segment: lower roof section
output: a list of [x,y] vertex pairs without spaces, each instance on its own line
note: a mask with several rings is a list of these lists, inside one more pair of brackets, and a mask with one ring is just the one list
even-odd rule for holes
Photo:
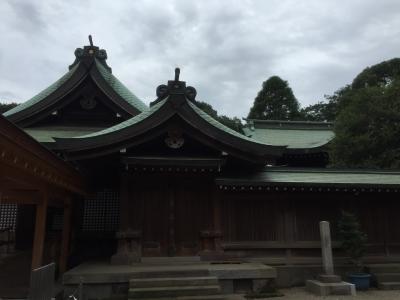
[[334,138],[333,123],[325,122],[292,121],[266,120],[260,120],[246,119],[247,123],[243,130],[246,136],[250,137],[258,141],[265,142],[274,145],[287,145],[287,152],[313,152],[318,151],[327,144]]
[[400,189],[400,171],[363,170],[314,169],[267,168],[263,171],[250,174],[232,174],[218,177],[215,182],[222,188],[237,187],[247,189],[267,187],[280,187],[278,186],[295,187],[339,188],[343,190],[349,189],[349,191],[353,188],[369,190],[382,189]]
[[59,157],[35,140],[21,129],[0,115],[0,190],[2,194],[2,201],[17,201],[20,193],[24,192],[28,194],[27,201],[31,201],[37,191],[46,192],[55,190],[60,193],[65,193],[84,194],[86,187],[85,179],[82,176],[72,165],[65,162]]

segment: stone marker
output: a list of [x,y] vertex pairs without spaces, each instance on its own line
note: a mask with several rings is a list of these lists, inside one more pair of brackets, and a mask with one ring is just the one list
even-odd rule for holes
[[320,226],[321,248],[322,252],[322,256],[323,270],[325,275],[334,275],[333,261],[332,254],[332,249],[330,231],[330,226],[329,222],[325,221],[321,221],[319,224]]
[[355,288],[354,284],[349,283],[341,281],[340,276],[334,274],[334,268],[333,261],[331,240],[330,231],[330,226],[329,222],[325,221],[321,221],[320,224],[321,247],[322,254],[323,274],[318,275],[318,280],[306,280],[306,289],[310,292],[314,294],[322,296],[333,295],[355,295]]

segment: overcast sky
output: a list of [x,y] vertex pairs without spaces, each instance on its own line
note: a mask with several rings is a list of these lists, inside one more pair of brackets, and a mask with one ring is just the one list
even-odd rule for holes
[[345,1],[317,0],[202,1],[138,1],[112,1],[0,0],[1,25],[0,30],[0,100],[21,102],[27,100],[62,76],[73,61],[75,48],[88,44],[87,34],[92,34],[95,45],[107,50],[108,62],[116,76],[134,93],[147,103],[154,100],[156,87],[173,78],[175,66],[181,67],[181,79],[197,89],[197,99],[211,103],[220,113],[245,118],[263,81],[275,74],[288,81],[298,99],[303,106],[323,100],[324,96],[351,82],[354,77],[366,67],[394,57],[400,57],[400,0],[349,0]]

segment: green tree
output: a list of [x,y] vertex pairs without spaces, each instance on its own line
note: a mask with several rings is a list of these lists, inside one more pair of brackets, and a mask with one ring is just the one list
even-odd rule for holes
[[393,79],[389,84],[378,86],[367,86],[363,88],[355,89],[351,90],[351,99],[340,112],[336,120],[334,129],[335,133],[335,138],[332,143],[330,156],[334,165],[346,167],[400,168],[400,79]]
[[351,84],[339,90],[333,95],[328,98],[334,109],[336,115],[335,130],[335,138],[331,146],[330,155],[333,165],[344,167],[398,168],[400,167],[400,142],[398,138],[400,131],[400,59],[395,58],[367,68],[357,75]]
[[395,59],[388,60],[366,68],[354,78],[351,84],[337,90],[333,95],[325,96],[326,100],[326,110],[323,115],[329,120],[334,120],[339,114],[352,100],[360,89],[371,87],[384,87],[390,85],[395,79],[400,78],[400,58],[393,58]]
[[316,103],[300,109],[300,120],[308,121],[333,122],[336,118],[340,111],[351,101],[352,95],[352,89],[350,85],[348,85],[338,90],[332,95],[325,95],[325,101],[320,101]]
[[235,117],[231,118],[227,116],[223,115],[218,115],[217,111],[209,104],[205,102],[199,101],[194,101],[197,107],[198,107],[215,119],[226,126],[240,133],[243,133],[243,129],[242,131],[243,125],[239,118]]
[[13,102],[11,103],[0,103],[0,114],[2,114],[7,111],[17,106],[18,104]]
[[332,104],[331,106],[329,102],[328,103],[322,102],[320,101],[319,103],[313,104],[301,109],[300,112],[300,119],[306,121],[317,121],[321,122],[328,121],[333,121],[334,119],[334,115],[331,111]]
[[381,63],[372,66],[365,69],[359,74],[356,77],[353,81],[351,87],[354,89],[358,89],[366,87],[378,86],[380,87],[389,85],[393,80],[400,77],[400,58],[395,58],[390,60],[381,62]]
[[291,88],[289,87],[288,82],[283,80],[277,76],[272,76],[262,84],[262,88],[256,97],[253,106],[250,110],[248,117],[250,119],[259,119],[282,120],[295,120],[300,118],[299,110],[300,104],[295,97]]
[[358,268],[358,271],[362,271],[362,262],[361,260],[364,255],[366,251],[367,235],[362,232],[360,224],[357,218],[354,214],[348,212],[342,211],[341,217],[338,222],[338,237],[341,243],[341,247],[351,259],[353,264]]

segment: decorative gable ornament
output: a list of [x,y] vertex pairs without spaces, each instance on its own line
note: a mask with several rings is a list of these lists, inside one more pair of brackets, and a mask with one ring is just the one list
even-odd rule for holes
[[80,62],[83,61],[87,60],[89,62],[93,60],[93,59],[97,59],[111,74],[112,70],[106,63],[107,58],[107,54],[106,50],[105,50],[93,45],[92,37],[93,36],[89,35],[89,40],[90,44],[89,46],[85,46],[82,48],[77,48],[74,53],[75,55],[75,61],[69,67],[70,70],[76,65]]
[[171,81],[168,82],[168,85],[162,85],[158,86],[156,90],[157,100],[152,103],[151,102],[151,106],[155,104],[166,97],[172,94],[184,94],[187,99],[191,101],[194,101],[196,97],[197,93],[196,89],[194,87],[190,86],[186,86],[185,82],[179,81],[180,69],[176,67],[175,72],[175,80]]
[[185,141],[182,135],[182,132],[178,129],[172,129],[168,131],[168,135],[165,139],[165,143],[169,148],[173,149],[177,149],[181,148],[184,144],[184,140]]

